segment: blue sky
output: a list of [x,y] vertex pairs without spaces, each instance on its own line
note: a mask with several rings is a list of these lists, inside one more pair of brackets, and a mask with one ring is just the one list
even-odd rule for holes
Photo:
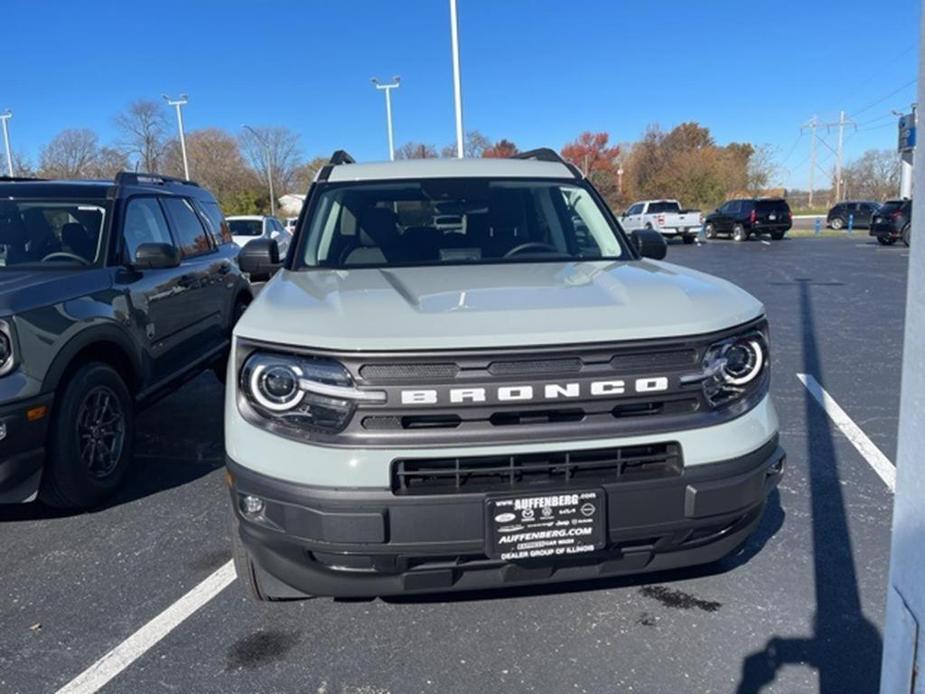
[[[824,121],[835,121],[843,108],[859,125],[845,140],[848,160],[870,147],[895,147],[896,132],[890,109],[907,108],[916,96],[919,0],[836,0],[753,2],[745,0],[459,0],[465,126],[495,139],[506,137],[524,148],[546,145],[560,147],[583,130],[606,130],[615,141],[635,140],[651,122],[666,128],[693,119],[710,128],[718,142],[746,141],[775,147],[784,185],[804,187],[808,178],[809,135],[800,137],[799,126],[815,113]],[[188,130],[213,125],[237,131],[241,123],[288,126],[299,132],[306,157],[345,147],[361,160],[387,158],[383,96],[370,85],[370,76],[402,75],[402,87],[393,93],[396,143],[415,140],[442,146],[452,142],[454,133],[448,0],[280,0],[276,1],[206,0],[136,2],[4,0],[0,108],[11,107],[13,147],[37,161],[39,148],[63,127],[93,127],[105,142],[114,138],[112,117],[132,100],[185,91],[191,96],[185,115]],[[826,170],[834,160],[821,145],[820,162]],[[834,147],[836,135],[822,133]]]

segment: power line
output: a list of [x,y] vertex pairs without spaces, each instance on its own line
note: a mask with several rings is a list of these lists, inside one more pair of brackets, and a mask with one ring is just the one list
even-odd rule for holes
[[913,79],[905,83],[884,96],[870,103],[859,110],[854,112],[850,117],[852,118],[876,106],[917,82],[917,78],[913,78]]

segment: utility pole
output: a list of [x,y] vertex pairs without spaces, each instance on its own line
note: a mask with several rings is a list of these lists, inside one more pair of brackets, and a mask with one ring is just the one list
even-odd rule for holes
[[375,88],[385,92],[389,154],[389,160],[394,161],[394,147],[393,132],[392,117],[390,93],[392,89],[400,87],[400,76],[394,76],[391,84],[381,84],[379,80],[374,76],[371,81]]
[[836,171],[836,202],[840,202],[842,198],[842,192],[843,144],[843,137],[845,122],[845,113],[841,110],[839,119],[838,128],[837,154]]
[[271,216],[275,217],[276,213],[274,187],[273,183],[272,156],[268,142],[252,127],[246,124],[242,124],[242,127],[252,133],[256,140],[264,149],[268,180],[270,201],[270,206]]
[[181,147],[182,158],[184,167],[184,175],[186,180],[190,180],[190,175],[187,154],[183,121],[181,107],[188,103],[188,96],[182,93],[178,99],[172,100],[167,94],[162,94],[162,96],[169,106],[175,106],[178,125],[179,139]]
[[462,105],[459,48],[458,27],[456,0],[450,0],[451,32],[454,84],[455,115],[456,123],[457,157],[461,159],[464,155],[464,138]]
[[2,127],[6,156],[7,160],[8,174],[11,179],[14,175],[13,163],[8,128],[8,121],[13,115],[11,111],[8,109],[0,114],[0,121],[2,121]]
[[818,123],[818,119],[815,114],[808,122],[801,127],[801,132],[808,128],[811,132],[811,161],[809,181],[809,196],[808,203],[809,207],[813,207],[814,181],[816,166],[816,130]]

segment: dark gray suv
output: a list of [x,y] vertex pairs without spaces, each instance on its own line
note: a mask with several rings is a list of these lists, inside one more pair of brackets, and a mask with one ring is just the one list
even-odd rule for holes
[[194,183],[145,174],[121,173],[112,181],[49,181],[30,179],[0,179],[0,504],[40,499],[53,506],[77,508],[95,506],[116,490],[130,468],[135,412],[210,366],[223,374],[233,324],[251,299],[249,284],[237,266],[237,250],[214,196]]

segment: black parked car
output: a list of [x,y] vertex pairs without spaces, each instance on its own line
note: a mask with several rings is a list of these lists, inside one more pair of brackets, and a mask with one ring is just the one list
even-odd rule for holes
[[131,464],[135,412],[210,366],[220,370],[227,357],[233,323],[251,299],[249,285],[237,266],[237,251],[215,198],[196,184],[158,176],[122,172],[112,181],[48,181],[32,179],[0,179],[0,503],[28,502],[37,496],[54,507],[85,508],[99,503],[116,490]]
[[868,235],[876,237],[879,242],[884,245],[891,245],[901,239],[906,246],[910,246],[912,200],[907,199],[903,200],[888,200],[881,206],[872,218]]
[[727,234],[737,241],[745,241],[752,235],[770,234],[772,239],[781,240],[792,225],[792,215],[788,204],[784,199],[770,198],[760,198],[756,199],[737,199],[728,201],[712,213],[706,216],[704,222],[704,234],[710,240],[721,234]]
[[872,217],[880,207],[879,203],[871,201],[845,201],[836,204],[829,211],[827,215],[826,224],[833,229],[838,230],[849,227],[849,220],[853,228],[865,228],[869,227]]

